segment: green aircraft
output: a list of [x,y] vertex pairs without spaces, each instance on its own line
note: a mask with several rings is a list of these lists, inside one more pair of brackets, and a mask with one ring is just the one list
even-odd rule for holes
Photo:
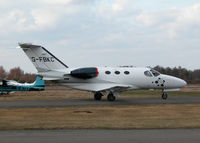
[[31,83],[32,84],[26,83],[19,83],[15,81],[9,80],[2,80],[2,82],[0,82],[0,92],[1,96],[3,94],[10,94],[8,93],[13,92],[22,91],[20,92],[27,91],[41,91],[45,89],[45,83],[43,79],[42,81],[42,77],[38,76],[37,75],[35,82]]

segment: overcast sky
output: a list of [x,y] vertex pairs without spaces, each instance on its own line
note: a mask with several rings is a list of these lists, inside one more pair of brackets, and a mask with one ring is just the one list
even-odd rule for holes
[[200,69],[200,0],[19,0],[15,1],[11,0],[0,0],[0,65],[4,66],[7,70],[14,67],[19,66],[27,72],[36,72],[35,68],[25,55],[21,49],[15,49],[18,42],[25,42],[42,45],[54,54],[70,67],[82,66],[114,66],[123,65],[146,66],[152,66],[159,65],[167,67],[181,66],[190,69]]

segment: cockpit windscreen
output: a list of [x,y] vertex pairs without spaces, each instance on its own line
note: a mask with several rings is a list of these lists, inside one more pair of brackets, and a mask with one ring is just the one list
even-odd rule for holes
[[152,74],[156,77],[160,75],[161,74],[157,71],[153,69],[150,70]]

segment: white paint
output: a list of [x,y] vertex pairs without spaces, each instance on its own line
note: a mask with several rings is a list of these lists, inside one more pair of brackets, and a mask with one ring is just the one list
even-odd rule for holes
[[[184,80],[171,76],[158,73],[158,72],[150,68],[146,67],[96,67],[95,76],[88,78],[84,79],[79,77],[73,76],[71,72],[75,70],[80,69],[80,67],[74,68],[69,68],[65,65],[49,52],[45,49],[38,45],[24,44],[20,44],[21,47],[27,55],[34,65],[38,71],[38,74],[44,77],[44,79],[55,80],[61,84],[65,85],[72,88],[89,91],[94,92],[102,92],[106,91],[114,93],[117,93],[122,91],[138,89],[160,89],[164,91],[168,89],[175,89],[183,87],[187,84]],[[124,74],[125,70],[129,72],[129,74]],[[110,72],[110,74],[106,74],[106,70]],[[118,74],[114,73],[117,71],[121,73]],[[46,58],[53,59],[47,61]],[[149,74],[145,74],[146,71]]]

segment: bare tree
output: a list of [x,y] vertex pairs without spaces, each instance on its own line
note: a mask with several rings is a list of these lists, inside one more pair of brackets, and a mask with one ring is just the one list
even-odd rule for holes
[[33,83],[31,82],[35,81],[36,75],[34,74],[26,73],[22,75],[21,76],[19,82],[24,82]]
[[11,80],[19,81],[21,77],[24,73],[24,71],[19,68],[21,67],[17,67],[12,69],[11,69],[8,75],[8,79]]
[[5,79],[7,75],[7,74],[4,68],[2,67],[4,66],[0,66],[0,80]]

